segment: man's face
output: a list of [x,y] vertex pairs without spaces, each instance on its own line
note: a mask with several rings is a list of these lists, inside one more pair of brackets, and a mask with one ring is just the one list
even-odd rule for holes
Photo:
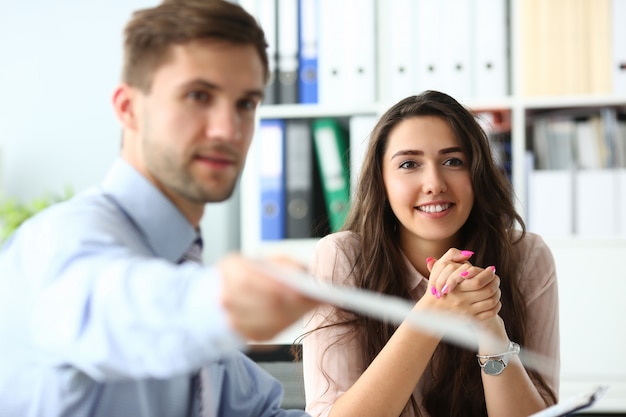
[[256,110],[261,99],[264,86],[263,65],[254,47],[211,41],[197,42],[171,47],[171,57],[155,71],[150,92],[145,93],[132,89],[135,122],[131,134],[125,136],[122,155],[173,201],[176,206],[194,223],[201,217],[205,203],[223,201],[232,194],[237,179],[243,168],[254,131]]

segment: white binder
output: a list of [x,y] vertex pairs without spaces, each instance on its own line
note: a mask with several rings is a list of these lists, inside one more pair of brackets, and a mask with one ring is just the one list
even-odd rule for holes
[[529,173],[528,196],[528,230],[544,236],[555,237],[565,237],[573,235],[574,214],[573,173],[568,170],[535,170]]
[[277,51],[276,0],[256,0],[256,16],[265,34],[266,40],[268,44],[267,51],[269,63],[269,69],[270,79],[266,88],[264,100],[264,104],[277,104],[278,100],[278,93],[277,88],[278,84],[277,63]]
[[368,146],[370,135],[378,119],[375,115],[358,115],[350,117],[349,124],[349,135],[350,175],[351,195],[353,195],[357,185],[366,150]]
[[618,189],[617,196],[618,200],[617,204],[617,208],[618,234],[622,237],[626,237],[626,168],[617,169],[617,183]]
[[277,0],[277,17],[278,21],[277,32],[277,61],[278,103],[283,104],[294,104],[298,102],[297,88],[298,74],[298,0]]
[[381,86],[380,91],[381,101],[392,104],[409,95],[419,93],[416,80],[417,48],[417,43],[415,35],[417,31],[415,20],[417,13],[417,3],[413,0],[396,0],[389,2],[385,2],[379,9],[379,25],[381,38],[379,56],[379,62]]
[[581,170],[577,172],[575,184],[575,234],[582,237],[605,237],[616,236],[618,224],[617,192],[618,194],[617,170],[609,169],[597,169],[593,170]]
[[[343,0],[335,3],[335,8],[340,9],[337,3],[342,3],[343,15],[340,27],[344,29],[342,40],[344,48],[339,48],[343,56],[343,65],[346,69],[345,88],[345,94],[341,95],[344,100],[352,104],[365,104],[374,103],[376,99],[376,80],[375,57],[376,34],[375,25],[375,0]],[[340,40],[335,38],[335,42]]]
[[626,0],[612,0],[613,9],[611,14],[612,18],[613,71],[613,93],[617,95],[626,95],[626,42],[624,41],[626,38]]
[[472,59],[473,73],[473,97],[492,99],[505,97],[508,93],[509,77],[509,60],[507,50],[508,34],[506,0],[474,0],[474,8],[472,18],[472,32],[475,37],[471,40],[473,55]]
[[425,0],[417,0],[417,15],[414,20],[416,29],[417,51],[416,57],[417,61],[416,67],[417,87],[417,91],[432,90],[438,90],[444,92],[450,91],[450,85],[444,80],[443,73],[443,64],[442,51],[444,42],[443,38],[444,34],[444,22],[447,18],[443,12],[443,3],[439,1]]
[[337,104],[337,102],[342,100],[343,93],[345,90],[345,82],[347,77],[343,63],[343,58],[344,48],[342,39],[344,34],[343,30],[346,24],[343,20],[344,1],[338,2],[334,0],[319,0],[319,23],[322,28],[319,33],[318,66],[318,72],[319,104]]
[[[441,0],[436,2],[445,12],[445,18],[441,20],[442,25],[440,31],[441,36],[440,53],[442,53],[442,69],[441,76],[443,77],[444,91],[458,100],[462,101],[472,97],[472,47],[471,36],[458,36],[463,33],[471,35],[471,22],[472,2],[465,0]],[[431,37],[430,42],[439,43]]]

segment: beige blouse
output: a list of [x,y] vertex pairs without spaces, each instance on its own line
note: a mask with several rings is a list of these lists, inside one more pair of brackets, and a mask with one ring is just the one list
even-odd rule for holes
[[[519,275],[520,287],[528,308],[528,340],[526,348],[554,359],[552,367],[545,374],[546,383],[558,394],[560,365],[559,358],[558,296],[555,266],[552,254],[540,236],[528,232],[517,245],[524,261]],[[302,340],[303,354],[303,366],[306,402],[306,410],[313,416],[327,416],[333,404],[359,378],[365,366],[359,362],[361,348],[356,340],[348,338],[347,342],[327,348],[347,329],[338,326],[313,332]],[[352,264],[360,249],[360,244],[356,236],[351,232],[339,232],[325,237],[318,242],[311,263],[311,273],[319,279],[343,285],[351,285],[347,278]],[[325,305],[318,308],[304,318],[305,331],[312,330],[332,319],[333,307]],[[411,273],[410,279],[413,299],[417,301],[425,294],[428,281],[404,258]],[[414,394],[420,406],[422,401],[421,391],[423,384],[423,379],[416,387]],[[420,409],[422,416],[428,416],[425,410]],[[343,251],[338,247],[349,248]]]

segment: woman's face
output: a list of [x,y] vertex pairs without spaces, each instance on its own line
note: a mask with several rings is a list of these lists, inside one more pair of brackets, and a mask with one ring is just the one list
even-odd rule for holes
[[382,160],[383,179],[390,206],[400,223],[401,240],[419,240],[423,243],[439,243],[452,246],[459,231],[469,217],[474,201],[474,194],[470,175],[468,156],[461,150],[460,143],[449,125],[444,119],[434,116],[417,116],[402,121],[390,131],[387,147]]

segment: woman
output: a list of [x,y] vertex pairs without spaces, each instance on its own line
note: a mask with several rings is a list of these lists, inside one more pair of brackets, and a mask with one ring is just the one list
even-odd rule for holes
[[[527,416],[556,402],[559,379],[558,301],[555,267],[551,253],[539,236],[525,232],[523,220],[515,211],[510,183],[494,164],[486,135],[471,113],[450,96],[431,90],[399,101],[382,116],[372,133],[351,210],[343,230],[319,240],[312,262],[312,273],[320,279],[415,300],[414,310],[435,309],[465,315],[496,341],[495,345],[479,338],[477,353],[447,343],[439,337],[419,331],[406,323],[396,326],[325,306],[308,315],[302,345],[307,411],[315,416],[508,416]],[[553,359],[550,366],[540,373],[524,368],[518,356],[518,344]]]

